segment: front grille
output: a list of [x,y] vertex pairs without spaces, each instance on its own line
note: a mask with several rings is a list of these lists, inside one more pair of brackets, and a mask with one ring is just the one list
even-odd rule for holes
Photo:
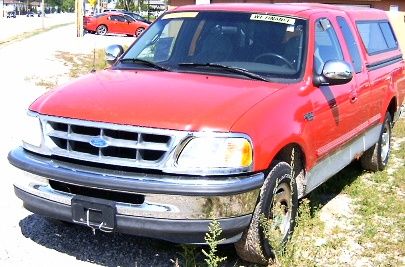
[[163,130],[148,128],[86,121],[51,117],[41,117],[44,129],[44,138],[46,147],[50,150],[51,154],[64,157],[116,165],[134,167],[147,167],[157,169],[164,163],[175,145],[179,140],[178,131]]

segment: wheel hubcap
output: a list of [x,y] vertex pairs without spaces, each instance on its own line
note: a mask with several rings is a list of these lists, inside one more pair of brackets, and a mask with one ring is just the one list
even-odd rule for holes
[[385,122],[383,132],[381,138],[381,158],[384,162],[387,158],[389,153],[390,141],[390,134],[389,129],[387,125]]
[[273,201],[273,207],[272,211],[273,217],[273,227],[279,231],[281,235],[282,239],[283,239],[287,236],[289,232],[291,216],[292,202],[292,194],[290,186],[286,182],[278,185]]
[[106,28],[104,27],[100,27],[98,31],[100,35],[101,34],[105,34],[106,30]]
[[136,36],[139,36],[143,31],[143,29],[138,29],[136,32]]

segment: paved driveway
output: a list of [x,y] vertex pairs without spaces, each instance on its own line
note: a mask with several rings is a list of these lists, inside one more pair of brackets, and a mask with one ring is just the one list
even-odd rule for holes
[[61,14],[46,14],[45,18],[35,16],[33,17],[27,17],[24,15],[17,15],[16,18],[12,18],[0,17],[0,42],[24,32],[29,32],[37,29],[41,29],[43,24],[46,27],[50,27],[56,25],[64,23],[75,22],[75,15],[72,13],[63,13]]

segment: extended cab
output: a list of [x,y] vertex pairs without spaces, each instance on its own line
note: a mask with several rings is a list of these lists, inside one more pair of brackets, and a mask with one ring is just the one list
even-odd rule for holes
[[26,124],[29,128],[22,145],[9,153],[9,162],[21,170],[15,183],[15,193],[32,212],[110,232],[121,232],[185,243],[203,243],[211,217],[217,218],[223,231],[224,243],[234,242],[240,256],[250,261],[262,262],[274,254],[257,223],[261,213],[272,219],[277,212],[275,227],[280,230],[281,242],[285,242],[294,227],[299,197],[303,197],[354,160],[359,159],[365,169],[376,171],[385,169],[390,153],[391,128],[399,116],[405,93],[405,64],[396,38],[384,11],[366,8],[349,8],[315,4],[215,4],[180,7],[164,14],[124,53],[122,47],[115,45],[106,49],[106,57],[112,68],[91,74],[43,95],[29,107]]

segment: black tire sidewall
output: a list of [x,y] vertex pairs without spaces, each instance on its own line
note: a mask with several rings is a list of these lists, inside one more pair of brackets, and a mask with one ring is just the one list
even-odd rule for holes
[[[392,132],[391,122],[391,117],[390,113],[387,113],[385,117],[384,123],[381,130],[377,147],[377,155],[378,165],[381,167],[378,169],[382,170],[387,166],[391,151],[391,136]],[[384,132],[384,130],[387,125],[387,127],[389,135],[389,141],[388,139],[389,145],[388,153],[385,159],[384,161],[381,156],[382,146],[382,136]]]
[[[294,228],[295,224],[298,207],[298,196],[297,187],[294,179],[291,179],[291,168],[288,164],[284,162],[280,162],[270,169],[269,176],[265,179],[269,179],[267,185],[263,189],[261,201],[261,208],[260,213],[265,215],[267,219],[270,218],[272,209],[274,193],[279,184],[284,183],[289,184],[292,194],[292,200],[291,217],[289,230],[289,234],[281,241],[283,245],[285,245]],[[274,258],[275,256],[272,248],[267,240],[263,231],[263,227],[259,224],[259,234],[263,255],[267,258]]]

